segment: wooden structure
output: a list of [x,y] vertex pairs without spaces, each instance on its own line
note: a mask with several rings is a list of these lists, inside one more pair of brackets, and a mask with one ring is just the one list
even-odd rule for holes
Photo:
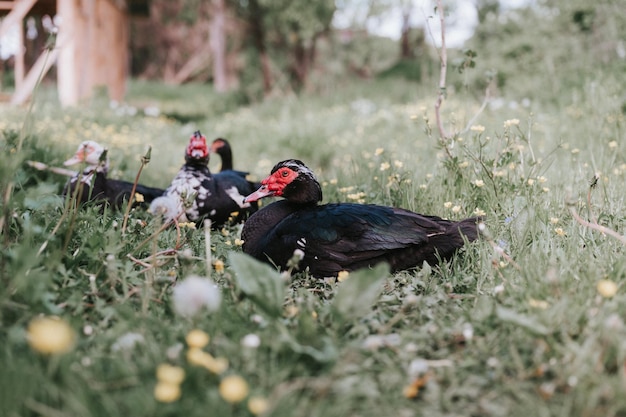
[[[0,0],[0,16],[3,12],[7,14],[0,23],[0,37],[16,24],[20,26],[20,51],[15,58],[15,91],[11,99],[12,104],[22,104],[28,100],[41,74],[45,74],[53,64],[57,64],[57,85],[60,103],[64,106],[76,105],[83,99],[89,98],[95,88],[103,86],[107,88],[110,99],[121,101],[125,95],[129,58],[129,15],[133,11],[147,12],[147,0],[20,0],[4,1]],[[35,63],[26,75],[24,68],[23,38],[24,18],[30,14],[57,16],[59,22],[56,43],[53,49],[43,51]]]

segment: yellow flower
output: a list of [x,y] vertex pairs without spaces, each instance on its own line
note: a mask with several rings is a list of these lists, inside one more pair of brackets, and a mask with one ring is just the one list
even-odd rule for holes
[[458,205],[456,205],[452,207],[451,211],[454,213],[459,213],[461,211],[461,207]]
[[144,198],[144,197],[141,193],[137,193],[136,191],[134,198],[136,202],[141,203],[145,201]]
[[529,305],[532,307],[540,309],[545,309],[549,307],[549,305],[547,301],[543,300],[539,300],[531,298],[530,300],[529,298]]
[[210,340],[210,336],[205,332],[201,330],[196,329],[191,331],[187,334],[185,339],[187,343],[190,348],[202,348],[208,344]]
[[375,151],[375,155],[377,156],[381,155],[384,151],[384,148],[377,148]]
[[224,272],[225,266],[224,268],[224,263],[223,261],[218,259],[213,262],[214,267],[216,272],[220,274],[223,274]]
[[613,149],[614,147],[615,149],[618,145],[617,141],[612,141],[608,143],[608,146]]
[[458,164],[458,166],[459,168],[464,169],[462,168],[467,168],[469,166],[469,162],[468,161],[464,161]]
[[559,227],[554,229],[555,233],[560,236],[565,236],[566,234],[564,230],[561,228]]
[[482,187],[484,186],[484,182],[485,181],[481,180],[478,179],[473,182],[476,187]]
[[211,355],[203,351],[199,348],[190,348],[187,353],[187,361],[193,365],[205,367],[209,371],[215,374],[220,374],[224,372],[228,367],[228,361],[224,358],[215,358]]
[[559,218],[555,217],[551,217],[550,219],[550,223],[555,224],[557,224],[559,222]]
[[219,392],[222,398],[226,401],[230,403],[235,403],[239,402],[243,400],[247,397],[249,390],[248,384],[241,376],[235,375],[231,375],[224,378],[221,382],[219,386]]
[[571,153],[573,154],[577,154],[581,151],[577,148],[575,148],[571,150]]
[[476,208],[473,213],[477,216],[485,216],[486,214],[487,213],[483,210],[479,208]]
[[338,273],[337,280],[340,282],[342,282],[348,279],[349,277],[349,272],[344,270]]
[[535,180],[531,178],[530,177],[527,181],[528,185],[532,186],[533,185],[534,185]]
[[398,160],[395,160],[394,162],[394,166],[397,168],[402,168],[403,166],[403,162]]
[[381,163],[380,167],[380,171],[384,171],[390,168],[390,164],[388,162],[385,162]]
[[544,193],[548,193],[550,190],[551,189],[547,187],[543,187],[542,190]]
[[181,222],[183,223],[179,223],[179,227],[184,228],[196,229],[196,224],[193,222]]
[[543,184],[543,183],[547,182],[547,178],[543,176],[539,176],[538,178],[537,176],[537,180],[538,182]]
[[27,333],[27,339],[30,346],[35,350],[44,354],[51,354],[64,353],[68,351],[73,347],[75,339],[75,335],[73,330],[67,322],[57,317],[36,317],[29,322]]
[[160,402],[169,403],[176,401],[180,398],[181,392],[180,385],[168,382],[163,382],[161,381],[156,384],[154,391],[154,395],[156,400]]
[[185,371],[180,367],[167,364],[162,364],[157,367],[156,376],[159,381],[172,384],[177,385],[181,384],[184,379],[185,375]]
[[470,127],[470,131],[472,131],[476,132],[481,133],[485,131],[485,127],[481,125],[474,125]]
[[251,413],[255,415],[261,414],[268,410],[269,406],[267,399],[259,396],[249,397],[248,404],[248,408]]
[[226,237],[230,235],[230,231],[229,231],[224,228],[221,229],[221,234]]
[[510,126],[515,126],[519,125],[520,121],[519,119],[509,119],[504,122],[504,127],[507,128],[512,127]]
[[234,242],[236,246],[242,246],[244,242],[243,240],[236,238]]
[[617,284],[610,280],[600,280],[597,284],[597,290],[600,295],[605,298],[611,298],[615,296],[617,292],[618,288]]
[[448,209],[452,207],[452,202],[448,201],[444,203],[444,208],[448,208]]
[[330,179],[329,182],[331,185],[336,185],[338,182],[339,181],[335,178],[332,179]]

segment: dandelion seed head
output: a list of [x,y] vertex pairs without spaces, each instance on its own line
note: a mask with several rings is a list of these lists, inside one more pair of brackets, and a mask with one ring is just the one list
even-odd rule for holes
[[172,300],[174,311],[178,314],[185,317],[193,317],[205,308],[211,311],[215,311],[219,308],[221,301],[221,294],[215,283],[208,279],[193,275],[188,277],[174,287]]

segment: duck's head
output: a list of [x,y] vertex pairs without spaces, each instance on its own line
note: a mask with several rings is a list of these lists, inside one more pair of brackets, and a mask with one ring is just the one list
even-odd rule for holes
[[226,139],[222,138],[216,138],[212,143],[210,147],[210,152],[220,154],[226,151],[230,151],[230,145],[228,141]]
[[87,167],[92,169],[97,167],[100,170],[106,170],[108,167],[107,149],[98,143],[90,140],[83,142],[79,145],[75,154],[69,159],[64,162],[64,166],[72,166],[83,162]]
[[191,136],[187,147],[185,153],[185,159],[187,163],[192,164],[200,164],[207,165],[209,161],[209,149],[206,142],[206,137],[199,132],[201,131],[195,131]]
[[254,202],[265,197],[276,196],[281,196],[290,202],[302,204],[316,204],[322,200],[322,192],[321,187],[313,172],[300,160],[292,159],[282,161],[275,165],[268,177],[261,181],[261,187],[256,191],[245,198],[245,202]]

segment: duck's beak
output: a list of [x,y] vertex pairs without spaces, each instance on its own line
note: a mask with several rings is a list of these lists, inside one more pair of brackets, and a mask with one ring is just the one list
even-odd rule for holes
[[274,191],[268,189],[267,185],[262,185],[258,190],[252,193],[244,198],[244,203],[256,202],[257,201],[265,197],[271,196],[274,195]]
[[63,163],[65,166],[69,166],[76,165],[76,164],[84,162],[85,158],[85,151],[81,150],[74,155],[74,156],[67,160]]

